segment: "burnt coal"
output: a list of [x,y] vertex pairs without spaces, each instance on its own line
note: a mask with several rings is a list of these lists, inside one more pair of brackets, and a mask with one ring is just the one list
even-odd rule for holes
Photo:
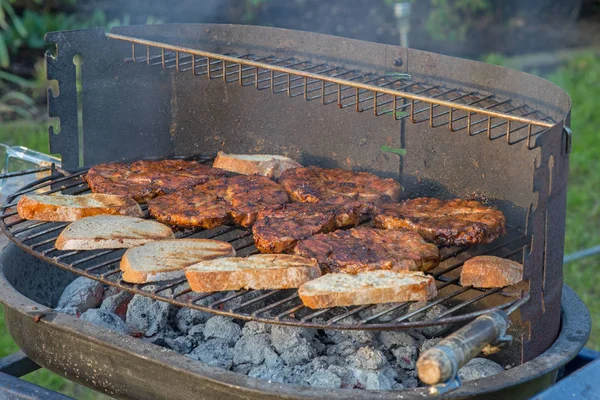
[[504,368],[498,364],[490,360],[483,358],[474,358],[461,368],[458,372],[458,376],[461,380],[466,381],[474,380],[494,375],[504,371]]
[[97,307],[100,303],[103,296],[104,288],[102,283],[85,277],[79,277],[71,282],[64,290],[58,302],[56,309],[58,311],[73,315],[78,315],[91,308]]
[[140,295],[135,295],[129,303],[126,315],[126,322],[131,331],[136,332],[145,336],[150,337],[156,334],[166,326],[170,307],[168,303],[159,301]]
[[129,293],[125,291],[121,291],[116,293],[109,296],[105,296],[100,306],[100,309],[117,315],[122,319],[125,320],[127,311],[128,305],[131,300],[133,296]]
[[[61,304],[65,311],[78,315],[84,320],[120,333],[141,337],[145,341],[176,351],[205,364],[268,381],[324,388],[354,388],[372,390],[389,390],[418,387],[419,383],[415,367],[418,354],[440,341],[431,337],[442,331],[428,328],[405,331],[386,331],[322,330],[266,324],[254,321],[244,322],[191,309],[176,309],[168,304],[139,295],[132,296],[126,292],[105,290],[94,281],[79,278],[66,288]],[[460,370],[459,375],[464,381],[489,376],[504,370],[501,366],[487,359],[475,359]],[[411,316],[412,321],[446,312],[444,307],[432,306],[427,312]],[[387,315],[390,319],[402,316],[417,306],[398,308]],[[228,294],[217,294],[201,300],[207,304]],[[378,312],[376,306],[370,315],[358,315],[365,318]],[[348,317],[346,323],[356,322],[352,317]]]
[[119,316],[113,313],[100,309],[90,309],[81,314],[80,318],[88,322],[119,333],[128,334],[129,332],[127,325],[124,322]]

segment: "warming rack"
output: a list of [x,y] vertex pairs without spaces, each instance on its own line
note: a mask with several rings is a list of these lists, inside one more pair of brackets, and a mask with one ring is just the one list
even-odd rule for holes
[[409,74],[393,73],[380,74],[361,71],[327,63],[315,63],[293,57],[287,58],[265,55],[225,53],[221,54],[113,33],[106,33],[107,38],[131,43],[131,56],[125,58],[125,63],[144,63],[151,67],[175,70],[182,73],[191,72],[195,76],[206,76],[210,79],[221,79],[226,83],[237,83],[241,86],[252,86],[259,90],[269,90],[274,94],[285,93],[290,97],[303,97],[306,101],[319,100],[324,105],[335,103],[340,108],[352,107],[358,112],[372,110],[375,116],[392,115],[396,121],[407,119],[413,123],[429,122],[430,127],[434,128],[446,125],[451,132],[466,131],[470,137],[484,133],[490,141],[504,138],[510,146],[525,141],[529,150],[535,147],[533,139],[555,125],[555,121],[540,111],[510,99],[491,94],[480,93],[476,91],[414,81]]
[[[328,329],[377,330],[394,330],[453,324],[468,321],[491,310],[500,308],[512,312],[530,298],[524,289],[509,293],[499,288],[486,290],[459,286],[459,271],[464,262],[470,257],[487,254],[521,260],[530,242],[526,235],[511,227],[507,235],[491,244],[466,248],[454,247],[442,249],[442,264],[429,273],[435,278],[439,294],[437,298],[408,310],[411,303],[390,303],[383,305],[369,305],[311,310],[302,304],[295,289],[277,290],[244,290],[225,293],[196,293],[191,291],[185,278],[146,284],[130,284],[122,280],[119,263],[126,249],[82,251],[59,251],[54,246],[56,237],[69,223],[30,221],[20,219],[15,208],[20,196],[30,193],[43,194],[59,193],[75,195],[89,193],[89,187],[83,178],[87,168],[72,173],[52,168],[47,176],[30,184],[8,197],[0,216],[0,228],[11,240],[28,253],[70,272],[93,279],[114,287],[175,305],[239,319],[286,325]],[[220,226],[209,230],[200,229],[177,232],[177,238],[187,237],[208,238],[227,241],[232,244],[239,257],[257,253],[250,230],[231,226]],[[426,317],[427,311],[439,304],[448,308],[443,314]]]

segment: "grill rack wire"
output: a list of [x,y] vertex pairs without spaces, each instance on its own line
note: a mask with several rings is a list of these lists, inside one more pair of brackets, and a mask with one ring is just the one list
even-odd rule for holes
[[[315,63],[293,57],[285,58],[268,55],[226,53],[220,54],[113,33],[106,33],[106,38],[131,43],[131,54],[123,59],[127,63],[136,63],[183,73],[190,72],[195,76],[205,76],[209,79],[221,79],[225,83],[237,83],[241,86],[253,86],[259,90],[269,90],[274,94],[286,93],[290,97],[302,97],[307,101],[320,100],[322,105],[335,104],[340,108],[352,107],[358,112],[372,110],[375,116],[392,115],[396,121],[407,119],[413,123],[429,122],[430,127],[434,128],[446,125],[451,132],[466,131],[469,137],[485,133],[490,141],[504,138],[509,146],[525,141],[528,149],[535,149],[534,139],[556,123],[551,117],[525,104],[520,104],[509,98],[501,98],[494,94],[483,94],[475,91],[416,81],[409,74],[389,73],[382,75],[325,63]],[[143,55],[139,55],[139,48],[144,48]]]
[[[0,228],[14,243],[27,252],[49,263],[71,272],[132,293],[138,294],[175,305],[239,319],[284,325],[326,329],[370,330],[387,330],[410,329],[467,322],[493,309],[504,309],[510,313],[526,302],[529,296],[524,291],[506,292],[499,288],[486,290],[460,286],[458,273],[464,261],[473,256],[491,254],[507,258],[521,258],[530,241],[522,232],[510,228],[506,236],[489,245],[482,245],[471,248],[443,248],[440,266],[429,272],[435,279],[439,294],[436,298],[408,310],[412,302],[330,308],[319,310],[311,310],[302,304],[295,289],[275,290],[243,290],[225,293],[193,293],[184,278],[146,284],[132,284],[122,281],[119,262],[126,249],[81,251],[59,251],[53,246],[57,236],[69,223],[29,221],[20,218],[16,210],[16,205],[20,196],[30,193],[43,194],[60,193],[75,195],[89,193],[89,188],[83,178],[88,169],[70,173],[53,167],[31,170],[18,175],[46,172],[47,176],[29,184],[8,197],[0,216]],[[232,244],[239,256],[246,256],[257,252],[253,242],[251,230],[230,226],[221,226],[208,230],[197,229],[177,232],[176,237],[193,237],[226,240]],[[445,305],[448,309],[441,314],[428,315],[428,311],[439,304]],[[198,160],[207,163],[213,158],[205,157]]]

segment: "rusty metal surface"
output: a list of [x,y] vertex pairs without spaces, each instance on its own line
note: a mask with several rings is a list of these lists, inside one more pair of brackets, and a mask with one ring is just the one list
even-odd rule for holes
[[[491,95],[499,100],[509,98],[516,107],[525,104],[557,122],[543,134],[511,145],[515,139],[502,134],[512,128],[507,124],[498,126],[489,134],[487,127],[502,123],[482,121],[479,128],[469,129],[464,117],[465,128],[451,132],[448,125],[448,114],[434,118],[434,128],[429,124],[429,110],[424,111],[419,123],[387,117],[374,117],[372,112],[357,113],[349,107],[341,110],[312,101],[242,87],[171,69],[154,68],[142,63],[124,63],[131,54],[130,43],[107,39],[101,31],[52,33],[48,39],[59,43],[59,62],[66,63],[64,71],[56,64],[63,81],[70,85],[73,73],[68,64],[76,51],[83,55],[83,137],[84,165],[131,157],[203,154],[213,154],[217,151],[278,153],[287,154],[307,164],[365,170],[400,179],[408,196],[468,197],[474,193],[485,196],[505,213],[510,224],[526,233],[530,240],[530,252],[523,255],[525,274],[530,283],[532,299],[523,310],[524,344],[522,359],[527,360],[549,347],[558,332],[562,270],[566,183],[568,161],[562,129],[569,122],[570,100],[564,91],[544,80],[521,72],[421,51],[310,33],[260,27],[221,25],[166,25],[117,28],[112,33],[220,54],[231,52],[284,58],[295,57],[315,63],[327,63],[384,75],[389,72],[410,74],[412,79],[428,85],[442,85],[483,96]],[[72,141],[76,136],[69,128],[54,138],[54,151],[67,154],[67,169],[74,168]],[[68,88],[54,101],[71,104],[61,109],[68,121],[73,116],[72,105],[68,98],[74,92]],[[381,145],[406,148],[406,157],[382,152]],[[60,60],[61,42],[67,61]],[[135,56],[144,56],[142,45]]]
[[[70,379],[119,398],[159,398],[167,392],[172,399],[204,398],[211,399],[331,398],[336,399],[352,397],[358,399],[385,398],[423,398],[427,389],[381,392],[376,391],[313,389],[267,382],[211,367],[169,350],[83,322],[72,316],[53,312],[50,299],[57,298],[74,276],[57,268],[46,268],[43,262],[25,253],[2,237],[0,241],[1,252],[0,301],[5,305],[6,319],[9,331],[23,351],[37,363]],[[588,313],[583,304],[569,288],[563,290],[562,332],[551,348],[532,361],[480,381],[465,382],[460,389],[447,395],[446,398],[508,398],[512,399],[527,398],[552,384],[558,368],[576,356],[586,341],[591,327]],[[157,375],[162,379],[151,379]]]

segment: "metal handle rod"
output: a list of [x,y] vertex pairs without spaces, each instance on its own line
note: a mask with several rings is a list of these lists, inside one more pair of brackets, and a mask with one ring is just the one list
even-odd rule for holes
[[496,341],[500,337],[504,336],[508,325],[508,314],[502,310],[496,310],[481,316],[441,341],[435,346],[425,351],[419,358],[416,365],[419,379],[426,384],[434,385],[446,382],[454,378],[462,366],[480,353],[485,346]]

